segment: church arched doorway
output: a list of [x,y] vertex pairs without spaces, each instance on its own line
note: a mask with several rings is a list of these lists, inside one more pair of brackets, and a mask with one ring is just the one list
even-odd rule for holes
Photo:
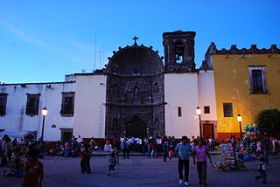
[[126,128],[126,137],[136,137],[141,138],[139,137],[143,138],[146,137],[147,133],[147,129],[146,128],[147,126],[145,122],[143,121],[138,117],[134,117],[133,119],[128,122],[127,121]]

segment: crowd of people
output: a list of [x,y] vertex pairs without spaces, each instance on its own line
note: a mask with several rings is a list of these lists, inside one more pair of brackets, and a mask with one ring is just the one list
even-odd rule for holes
[[[122,152],[123,159],[130,159],[130,152],[137,152],[152,159],[162,158],[164,162],[177,156],[178,162],[178,167],[179,183],[189,185],[189,158],[191,154],[193,158],[193,164],[196,165],[199,182],[201,184],[207,185],[207,156],[211,165],[212,162],[209,151],[217,151],[218,142],[211,138],[203,139],[191,137],[190,139],[184,135],[180,140],[173,137],[151,137],[147,138],[123,137],[119,139],[106,139],[104,145],[98,145],[93,137],[88,141],[84,142],[84,140],[81,136],[73,137],[71,141],[62,143],[58,143],[54,146],[47,146],[41,141],[17,142],[17,139],[12,139],[5,135],[0,141],[1,166],[6,168],[3,173],[4,176],[12,176],[21,177],[25,176],[24,185],[30,187],[35,184],[30,184],[26,181],[37,181],[38,187],[42,183],[43,173],[43,164],[37,158],[43,158],[44,154],[49,154],[53,156],[58,154],[66,158],[72,156],[79,156],[81,173],[91,173],[90,161],[93,152],[99,150],[105,151],[107,155],[108,165],[108,176],[114,173],[116,165],[120,163],[119,157]],[[269,154],[278,155],[280,148],[280,141],[272,137],[265,137],[261,139],[250,139],[250,141],[245,138],[241,140],[235,139],[233,136],[224,141],[222,139],[221,144],[226,142],[232,144],[236,152],[241,153],[245,151],[244,149],[250,147],[250,151],[260,159],[260,164],[259,168],[260,174],[256,179],[263,178],[263,182],[266,183],[266,176],[265,167],[268,162]],[[32,172],[36,170],[36,175]]]

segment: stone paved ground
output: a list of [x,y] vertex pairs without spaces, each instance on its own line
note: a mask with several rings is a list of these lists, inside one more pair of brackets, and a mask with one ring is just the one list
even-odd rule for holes
[[[90,174],[81,174],[79,167],[79,158],[46,157],[43,161],[45,169],[44,187],[111,187],[109,186],[118,187],[175,187],[184,186],[178,184],[177,163],[177,159],[172,160],[164,163],[161,158],[157,159],[149,159],[145,157],[135,156],[127,160],[120,159],[120,164],[117,168],[115,173],[110,176],[106,176],[107,170],[107,161],[106,156],[94,156],[92,159],[91,164],[93,172]],[[257,161],[245,162],[248,169],[247,171],[215,171],[209,165],[208,172],[208,186],[239,187],[248,187],[252,186],[256,187],[260,186],[264,186],[260,181],[255,181]],[[280,186],[280,159],[272,158],[268,167],[268,182],[265,186]],[[21,187],[22,178],[13,178],[0,176],[0,187]],[[190,186],[199,186],[195,168],[191,161],[190,170]],[[1,174],[4,168],[0,168]],[[214,161],[216,156],[212,156]]]

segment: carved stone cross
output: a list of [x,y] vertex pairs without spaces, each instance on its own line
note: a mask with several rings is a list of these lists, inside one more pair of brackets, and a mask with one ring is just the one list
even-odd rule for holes
[[133,41],[134,39],[134,45],[137,45],[137,41],[139,38],[135,36],[134,35]]

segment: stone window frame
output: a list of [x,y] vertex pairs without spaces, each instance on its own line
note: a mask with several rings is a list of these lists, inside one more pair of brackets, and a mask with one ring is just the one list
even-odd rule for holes
[[27,93],[26,96],[27,94],[26,107],[25,114],[32,117],[33,116],[35,116],[39,114],[39,110],[40,96],[42,94],[33,94]]
[[224,117],[233,117],[233,104],[231,103],[223,103],[223,111]]
[[[74,115],[74,111],[75,97],[75,92],[62,92],[62,99],[61,108],[60,112],[61,116],[66,117],[72,117]],[[72,98],[72,103],[70,104],[66,104],[67,100],[66,98]],[[71,105],[71,108],[70,106]]]
[[0,116],[5,116],[6,114],[7,100],[8,94],[4,93],[0,93]]
[[204,114],[210,114],[210,110],[211,112],[210,107],[210,106],[204,106]]
[[[248,66],[249,75],[250,85],[250,93],[253,94],[267,94],[268,92],[267,82],[266,73],[266,66]],[[262,74],[261,76],[262,80],[262,90],[256,90],[254,89],[253,78],[253,71],[255,70],[261,70]]]

